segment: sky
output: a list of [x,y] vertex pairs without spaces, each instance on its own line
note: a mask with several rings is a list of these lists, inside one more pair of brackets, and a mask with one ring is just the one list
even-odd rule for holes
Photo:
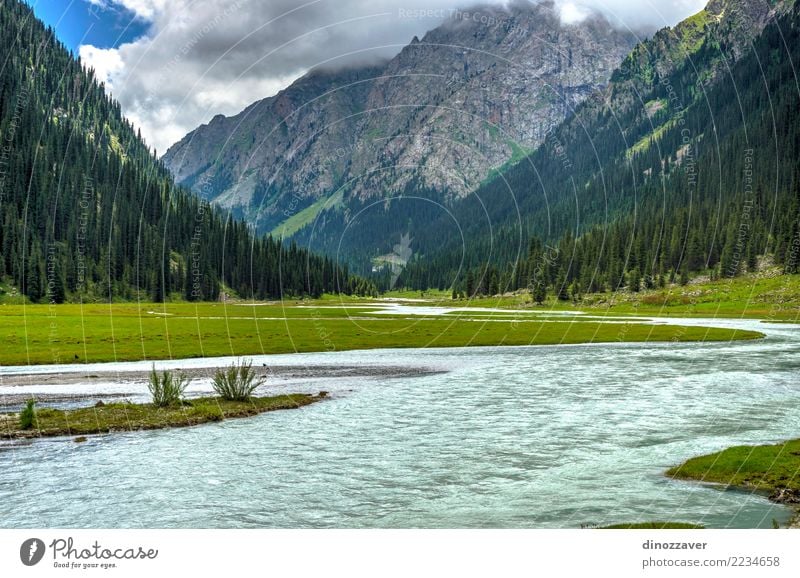
[[31,3],[37,16],[48,24],[54,27],[59,38],[70,49],[77,54],[81,44],[109,47],[116,47],[121,44],[133,41],[145,35],[150,27],[145,19],[134,18],[135,14],[121,4],[109,4],[102,8],[103,4],[89,2],[85,0],[32,0]]
[[[315,66],[331,67],[392,57],[416,35],[420,37],[452,16],[454,10],[475,7],[476,0],[28,0],[38,17],[55,28],[57,36],[103,79],[129,119],[140,128],[146,141],[162,155],[170,145],[217,114],[233,115],[257,100],[271,96]],[[703,8],[706,0],[555,0],[563,21],[577,22],[594,10],[604,13],[612,23],[638,31],[652,30],[676,23]],[[510,0],[484,0],[481,4],[502,5]]]

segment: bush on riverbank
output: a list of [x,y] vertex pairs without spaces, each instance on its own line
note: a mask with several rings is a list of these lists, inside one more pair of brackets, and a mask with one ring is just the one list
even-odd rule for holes
[[255,372],[252,368],[252,362],[239,361],[239,364],[233,363],[230,367],[217,370],[212,381],[212,385],[215,392],[221,397],[226,400],[233,401],[245,401],[250,399],[254,391],[264,383],[265,379],[256,376]]
[[35,404],[37,403],[32,399],[27,402],[26,406],[20,413],[19,420],[21,429],[26,430],[30,429],[33,427],[36,416]]
[[599,529],[682,529],[704,529],[704,526],[698,524],[679,522],[646,522],[626,523],[616,524],[602,527]]
[[152,397],[153,404],[158,407],[167,407],[181,404],[182,402],[185,390],[189,383],[189,378],[182,373],[175,375],[171,372],[167,371],[163,371],[161,375],[157,374],[154,365],[149,378],[148,388]]

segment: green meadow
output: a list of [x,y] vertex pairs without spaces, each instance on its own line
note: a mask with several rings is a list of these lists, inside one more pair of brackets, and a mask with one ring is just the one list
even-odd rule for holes
[[5,345],[0,352],[0,365],[78,363],[214,356],[237,356],[262,354],[384,348],[572,344],[594,342],[680,341],[752,339],[763,336],[758,332],[698,327],[658,326],[622,321],[612,323],[546,318],[484,320],[468,312],[454,316],[409,317],[400,315],[373,315],[377,307],[367,301],[346,303],[330,298],[316,301],[277,302],[257,305],[240,303],[140,303],[37,305],[0,305],[0,340]]
[[623,523],[606,526],[599,529],[653,529],[657,530],[668,529],[701,529],[705,528],[701,525],[689,523],[677,522],[639,522],[635,523]]
[[[397,291],[386,294],[384,298],[421,300],[421,305],[466,308],[465,312],[451,312],[441,316],[375,315],[382,303],[374,299],[328,295],[318,300],[288,300],[263,303],[236,301],[225,303],[156,303],[26,304],[6,299],[0,303],[0,337],[6,345],[0,353],[0,365],[92,362],[343,350],[400,347],[443,347],[481,345],[541,345],[601,342],[729,340],[760,337],[759,333],[721,329],[652,326],[625,319],[631,316],[750,318],[786,323],[800,322],[800,275],[759,274],[714,281],[694,280],[685,286],[675,285],[633,293],[626,291],[585,295],[578,301],[560,301],[551,296],[542,304],[533,304],[528,293],[454,300],[448,291]],[[583,312],[590,316],[602,316],[608,324],[563,313]],[[470,311],[476,307],[495,308],[500,312]]]
[[[623,291],[587,294],[578,301],[559,301],[551,295],[537,309],[556,311],[581,311],[597,315],[644,315],[648,316],[754,318],[770,321],[800,323],[800,275],[780,275],[773,271],[769,274],[757,274],[713,281],[696,279],[684,286],[676,284],[660,289],[644,290],[637,292]],[[504,295],[506,296],[455,301],[459,306],[509,308],[532,307],[528,294]],[[447,301],[447,294],[426,292],[426,297]],[[402,297],[414,296],[405,292]]]

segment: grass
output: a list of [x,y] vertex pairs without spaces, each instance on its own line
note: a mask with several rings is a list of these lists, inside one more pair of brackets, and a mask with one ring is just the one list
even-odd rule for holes
[[26,405],[20,413],[19,416],[19,428],[23,430],[27,430],[32,428],[36,421],[36,410],[35,406],[36,404],[35,400],[32,399],[27,401]]
[[247,417],[269,411],[298,408],[315,402],[325,397],[324,392],[317,395],[293,394],[270,397],[254,397],[245,402],[226,401],[215,397],[200,398],[184,402],[181,406],[160,407],[150,404],[116,403],[95,407],[64,410],[45,408],[36,410],[36,426],[32,429],[20,429],[16,414],[0,415],[0,439],[32,438],[62,436],[80,436],[118,432],[183,427],[218,421],[225,419]]
[[[586,295],[579,303],[557,301],[551,295],[543,306],[535,308],[556,311],[584,311],[591,314],[600,314],[691,317],[757,318],[769,321],[800,322],[800,275],[778,275],[773,271],[768,275],[755,274],[715,281],[694,281],[687,286],[672,285],[663,289],[647,290],[636,293],[625,291],[598,293]],[[452,302],[458,306],[510,308],[531,307],[529,297],[525,294],[504,296]]]
[[657,521],[655,522],[621,523],[602,527],[601,529],[702,529],[705,527],[697,524],[678,522],[665,522]]
[[506,143],[512,151],[511,157],[498,167],[492,168],[482,182],[487,183],[492,180],[505,171],[525,158],[531,151],[512,140],[508,139]]
[[[0,339],[7,346],[0,351],[0,365],[76,363],[212,356],[226,356],[399,347],[568,344],[592,342],[681,341],[745,339],[759,337],[759,333],[703,328],[656,327],[614,319],[615,324],[602,324],[569,316],[547,316],[547,312],[580,311],[613,319],[634,316],[735,318],[756,318],[772,322],[800,322],[800,275],[774,275],[775,271],[712,282],[704,281],[633,293],[625,291],[590,294],[577,303],[557,301],[552,296],[540,307],[533,308],[526,293],[453,301],[449,291],[392,291],[385,298],[428,299],[427,306],[540,310],[545,314],[468,312],[409,320],[405,315],[372,315],[380,307],[374,299],[328,295],[318,300],[290,300],[266,303],[139,303],[38,305],[0,304]],[[473,319],[486,317],[485,323]]]
[[675,125],[675,120],[670,120],[655,128],[641,138],[629,148],[626,154],[630,157],[648,150],[652,144],[657,142],[666,131]]
[[341,189],[329,197],[323,197],[303,209],[292,215],[271,231],[272,235],[278,237],[289,237],[315,220],[322,211],[342,205],[344,192]]
[[800,490],[800,440],[793,440],[773,445],[749,446],[736,446],[711,454],[693,458],[667,471],[667,475],[673,478],[716,483],[774,494],[783,489]]
[[263,354],[383,348],[571,344],[593,342],[684,341],[748,339],[761,337],[761,333],[715,328],[667,326],[619,322],[574,321],[570,322],[543,320],[519,323],[514,320],[476,322],[467,314],[463,317],[420,317],[412,319],[385,315],[369,317],[369,309],[352,307],[353,303],[324,300],[315,302],[260,305],[207,303],[60,305],[0,305],[0,340],[6,345],[0,352],[0,365],[78,363],[214,356],[245,356]]
[[714,21],[714,17],[704,9],[699,12],[687,18],[681,22],[675,27],[674,32],[675,36],[678,40],[677,46],[673,48],[673,57],[677,59],[684,58],[696,52],[702,45],[704,39],[705,27],[709,24]]
[[430,289],[423,291],[407,289],[395,289],[382,294],[382,298],[393,299],[423,299],[428,300],[432,299],[439,300],[448,301],[452,299],[452,292],[449,290]]

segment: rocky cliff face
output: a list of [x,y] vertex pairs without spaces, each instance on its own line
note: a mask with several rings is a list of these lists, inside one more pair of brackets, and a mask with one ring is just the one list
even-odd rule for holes
[[178,182],[189,186],[201,197],[227,207],[245,209],[246,214],[255,214],[261,205],[269,206],[281,200],[283,194],[290,202],[292,195],[315,198],[332,190],[346,172],[353,141],[373,79],[381,74],[382,66],[335,71],[312,71],[275,96],[256,102],[234,117],[215,116],[209,124],[201,126],[170,148],[162,158]]
[[631,35],[616,30],[598,15],[574,25],[562,25],[551,2],[535,5],[512,5],[508,9],[480,8],[452,13],[445,23],[410,44],[386,64],[347,70],[313,71],[276,96],[259,101],[232,118],[218,117],[189,134],[166,153],[163,160],[178,180],[202,196],[242,213],[266,231],[288,222],[287,234],[313,219],[326,198],[340,206],[353,199],[383,198],[411,190],[432,192],[451,201],[472,192],[491,172],[517,159],[543,142],[548,130],[565,119],[577,105],[605,84],[636,41]]

